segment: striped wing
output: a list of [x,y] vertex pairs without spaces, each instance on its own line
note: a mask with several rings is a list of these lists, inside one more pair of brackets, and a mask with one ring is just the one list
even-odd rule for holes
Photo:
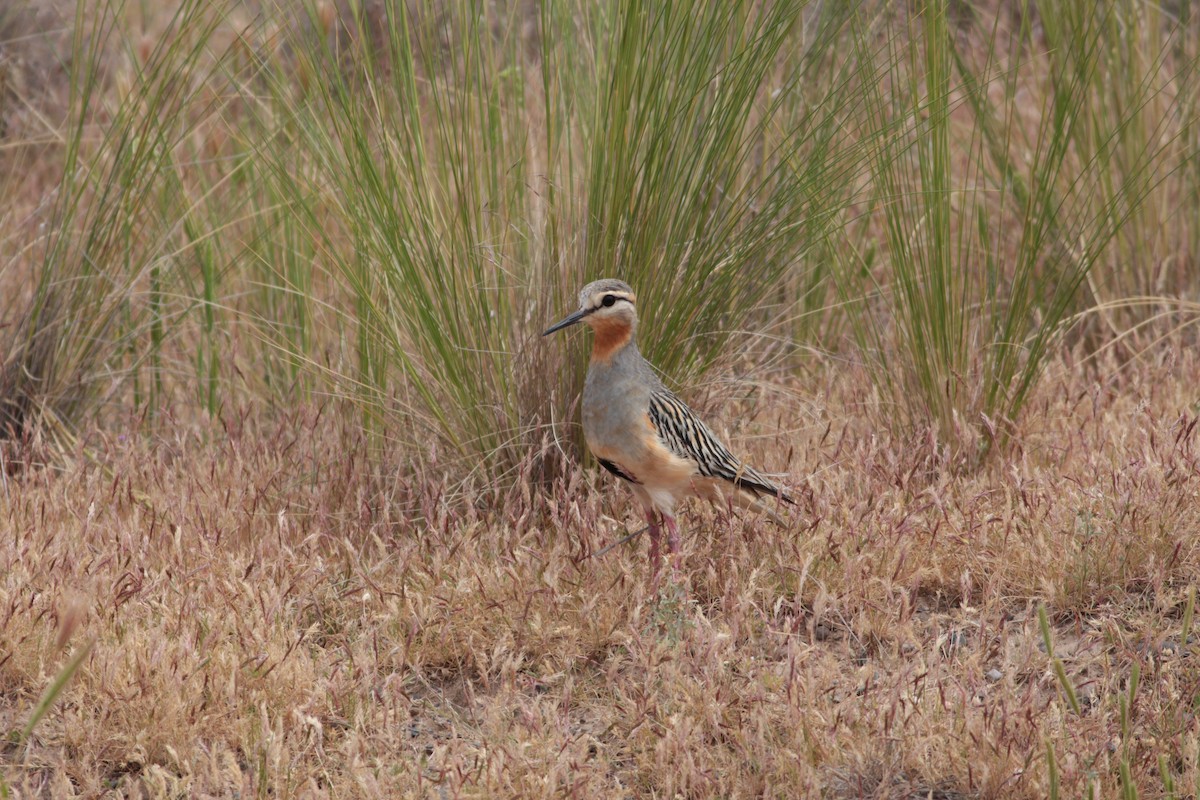
[[661,390],[651,395],[649,413],[650,420],[662,442],[676,456],[695,461],[702,476],[724,479],[758,496],[768,494],[790,503],[795,501],[763,475],[735,457],[685,403],[668,391]]
[[614,462],[603,458],[598,458],[599,464],[610,473],[624,480],[633,484],[639,484],[642,482],[620,466]]

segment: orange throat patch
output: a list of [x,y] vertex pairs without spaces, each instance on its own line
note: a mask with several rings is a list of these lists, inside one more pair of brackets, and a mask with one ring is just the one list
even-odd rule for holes
[[607,363],[614,354],[627,345],[631,338],[631,327],[627,324],[614,320],[602,320],[593,326],[595,334],[591,359]]

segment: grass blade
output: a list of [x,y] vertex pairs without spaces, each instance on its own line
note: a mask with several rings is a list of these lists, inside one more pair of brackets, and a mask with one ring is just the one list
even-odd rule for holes
[[96,640],[92,639],[80,646],[43,692],[29,719],[19,735],[18,744],[26,743],[36,727],[53,706],[79,668],[90,653]]
[[1062,661],[1054,655],[1051,631],[1046,610],[1044,604],[1038,604],[1038,620],[1047,653],[1051,660],[1056,677],[1066,697],[1071,708],[1076,715],[1082,715],[1082,710],[1072,683],[1066,673],[1065,667]]

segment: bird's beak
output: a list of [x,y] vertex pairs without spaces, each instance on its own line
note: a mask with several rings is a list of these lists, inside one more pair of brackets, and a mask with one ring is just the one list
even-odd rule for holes
[[573,313],[558,323],[545,330],[542,335],[545,336],[562,329],[578,323],[586,316],[587,312],[582,309]]

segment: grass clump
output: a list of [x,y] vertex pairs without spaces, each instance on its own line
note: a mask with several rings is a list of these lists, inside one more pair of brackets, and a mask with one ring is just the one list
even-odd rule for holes
[[32,290],[13,296],[17,303],[5,309],[8,324],[0,376],[0,423],[11,435],[32,424],[58,437],[67,436],[96,408],[132,389],[134,406],[157,407],[165,373],[173,369],[163,343],[181,328],[190,308],[204,307],[206,319],[197,349],[197,373],[210,409],[215,405],[213,292],[218,256],[208,232],[197,223],[197,200],[187,198],[179,160],[208,109],[195,88],[213,79],[208,49],[219,15],[205,3],[180,3],[154,40],[145,37],[135,45],[122,27],[119,6],[79,4],[73,22],[67,105],[70,114],[61,131],[62,177],[44,204],[45,213],[30,220],[39,232],[3,269],[14,274],[33,274]]
[[[882,267],[872,275],[885,313],[862,313],[853,329],[879,387],[897,402],[896,420],[912,427],[932,426],[941,442],[971,463],[1006,439],[1060,334],[1079,309],[1088,281],[1103,281],[1122,241],[1160,231],[1160,224],[1143,216],[1172,171],[1185,172],[1197,153],[1186,134],[1193,123],[1185,103],[1181,119],[1161,112],[1165,80],[1182,93],[1193,91],[1194,60],[1180,60],[1175,74],[1163,75],[1165,55],[1112,72],[1108,48],[1131,46],[1143,33],[1120,25],[1116,8],[1070,2],[1038,5],[1039,37],[1034,35],[1030,4],[1021,4],[1010,18],[997,13],[991,28],[957,29],[951,21],[951,4],[934,2],[917,7],[908,19],[910,34],[889,39],[890,57],[883,59],[881,81],[867,88],[865,127],[872,131],[871,183],[886,246]],[[1186,33],[1179,27],[1155,38],[1167,44]],[[1155,119],[1155,135],[1145,133],[1147,117]]]
[[[358,397],[365,424],[426,465],[434,441],[442,468],[512,476],[524,453],[556,435],[581,382],[583,347],[541,344],[536,333],[574,303],[574,290],[599,275],[618,274],[639,290],[643,350],[675,382],[693,385],[749,343],[762,353],[810,343],[834,348],[847,330],[895,410],[886,420],[912,431],[928,425],[955,456],[973,464],[1008,436],[1064,327],[1099,296],[1137,229],[1164,231],[1166,197],[1188,198],[1193,63],[1184,24],[1104,6],[1016,7],[987,23],[940,1],[901,11],[877,4],[599,4],[420,9],[392,1],[346,8],[313,1],[298,18],[271,6],[249,21],[237,6],[182,5],[156,37],[121,39],[114,5],[80,16],[98,35],[80,39],[68,162],[35,293],[5,362],[9,417],[25,417],[30,396],[70,421],[96,402],[97,374],[117,377],[103,396],[117,398],[131,376],[134,404],[157,410],[172,385],[191,385],[210,415],[245,381],[285,403],[295,390]],[[108,106],[93,100],[103,69],[124,49],[127,82],[98,147],[80,137]],[[1113,47],[1130,65],[1117,83],[1102,79]],[[1186,315],[1191,305],[1165,296],[1158,307]],[[177,334],[195,343],[184,351],[163,344]],[[1128,297],[1123,308],[1154,308],[1156,302]],[[51,348],[49,332],[80,326]]]
[[[502,469],[539,441],[580,384],[582,371],[536,339],[544,324],[574,305],[577,287],[599,275],[620,275],[637,287],[646,322],[643,347],[665,371],[687,381],[706,373],[746,320],[771,318],[760,307],[787,308],[786,280],[803,257],[806,239],[836,218],[813,214],[822,185],[833,193],[852,174],[853,148],[840,146],[837,122],[847,114],[836,86],[853,79],[853,64],[824,77],[816,56],[784,64],[782,52],[800,42],[801,3],[758,6],[682,2],[649,8],[627,3],[542,6],[536,18],[518,18],[516,7],[476,14],[453,4],[426,15],[392,2],[335,22],[316,5],[292,45],[295,61],[263,66],[275,94],[264,116],[282,120],[258,163],[274,199],[316,241],[315,268],[348,291],[337,322],[352,333],[353,363],[332,369],[335,380],[362,396],[373,416],[419,441],[433,435],[460,458]],[[830,49],[840,26],[823,25],[808,53]]]

